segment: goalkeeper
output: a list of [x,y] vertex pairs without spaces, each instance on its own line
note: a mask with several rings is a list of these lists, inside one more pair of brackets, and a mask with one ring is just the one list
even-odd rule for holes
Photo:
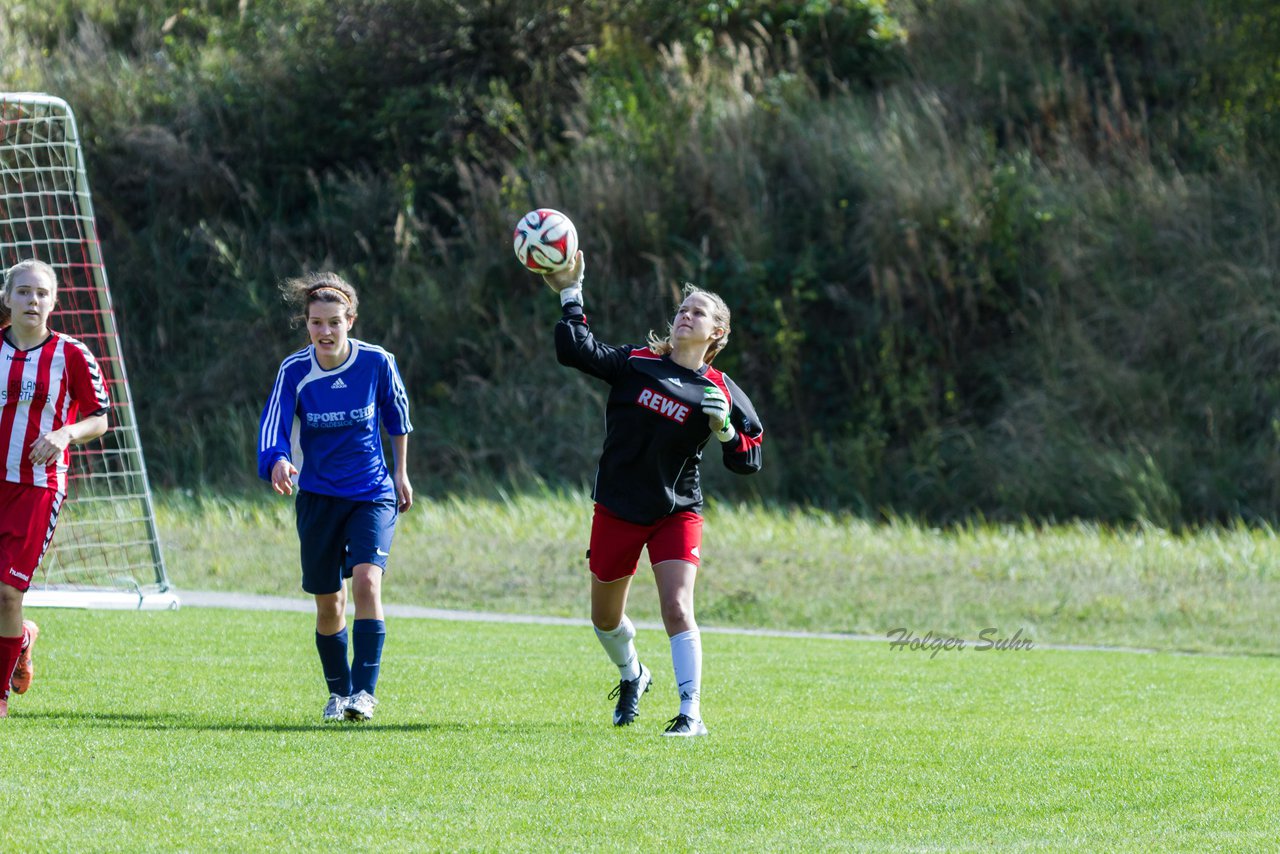
[[67,486],[70,445],[86,443],[106,433],[110,401],[96,359],[80,341],[51,330],[48,322],[57,300],[58,277],[53,268],[35,259],[17,263],[4,274],[0,328],[5,326],[0,353],[0,485],[0,675],[0,718],[7,717],[9,692],[26,693],[33,679],[32,647],[39,632],[35,622],[23,619],[23,598],[52,539]]
[[[303,590],[314,595],[317,613],[315,642],[330,695],[322,714],[323,721],[371,720],[377,702],[375,694],[385,634],[381,589],[398,515],[412,507],[413,494],[406,467],[408,433],[412,430],[406,392],[391,352],[347,336],[357,316],[358,298],[354,287],[333,273],[318,273],[285,282],[285,299],[300,311],[312,343],[283,360],[260,422],[258,473],[278,494],[293,495],[295,478],[300,491],[295,503],[301,557]],[[356,611],[351,635],[352,659],[349,663],[346,618],[346,579],[350,579]],[[395,468],[389,471],[384,460],[381,433],[383,425],[391,438]],[[298,448],[291,442],[296,429]]]
[[559,293],[563,313],[554,333],[558,361],[608,383],[604,444],[592,492],[595,503],[588,556],[591,579],[591,615],[597,637],[620,672],[613,722],[619,726],[630,724],[637,715],[640,697],[650,688],[651,671],[638,662],[634,642],[635,630],[624,609],[641,550],[646,547],[655,577],[680,700],[679,713],[666,724],[665,736],[699,736],[707,733],[700,711],[702,653],[693,600],[702,534],[700,469],[703,450],[713,438],[728,469],[746,475],[761,469],[763,426],[750,401],[730,378],[710,364],[726,345],[730,332],[730,311],[718,295],[689,285],[665,336],[649,333],[647,347],[613,346],[598,341],[590,330],[583,311],[583,255],[579,251],[571,269],[543,276],[548,285]]

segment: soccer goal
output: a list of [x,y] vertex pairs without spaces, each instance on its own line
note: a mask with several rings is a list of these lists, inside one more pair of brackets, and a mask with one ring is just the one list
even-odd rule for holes
[[58,305],[51,321],[53,328],[82,340],[97,357],[111,401],[110,429],[99,441],[76,447],[54,541],[25,600],[27,605],[109,608],[175,609],[179,604],[168,580],[156,528],[153,502],[99,243],[83,156],[73,112],[63,99],[37,93],[0,93],[0,262],[5,268],[25,258],[36,258],[52,265],[59,274]]

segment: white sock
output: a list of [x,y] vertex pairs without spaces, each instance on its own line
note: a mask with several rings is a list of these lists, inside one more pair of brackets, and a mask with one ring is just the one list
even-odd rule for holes
[[619,669],[621,679],[630,681],[639,677],[641,671],[633,640],[635,636],[635,628],[629,619],[624,615],[619,625],[608,633],[595,627],[595,633],[610,659]]
[[702,664],[702,650],[699,630],[695,628],[670,637],[670,642],[674,673],[680,698],[679,713],[700,720],[700,691]]

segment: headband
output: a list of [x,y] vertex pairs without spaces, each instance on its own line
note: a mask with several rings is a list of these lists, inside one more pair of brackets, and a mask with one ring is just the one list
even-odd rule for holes
[[332,292],[340,297],[341,301],[350,306],[352,301],[345,293],[333,286],[326,285],[314,289],[310,292],[310,296],[314,297],[324,291]]

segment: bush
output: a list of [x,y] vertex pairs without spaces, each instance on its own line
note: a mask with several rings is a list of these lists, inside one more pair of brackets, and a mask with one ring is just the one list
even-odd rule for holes
[[557,307],[507,256],[511,224],[526,208],[549,204],[574,216],[587,252],[591,320],[606,340],[636,342],[668,317],[683,279],[720,291],[734,310],[734,342],[719,362],[751,393],[768,426],[766,472],[748,480],[705,469],[713,491],[949,519],[963,516],[1182,520],[1275,516],[1277,398],[1268,224],[1275,221],[1276,12],[1258,0],[1158,3],[1147,0],[922,0],[895,6],[906,29],[873,0],[709,3],[517,0],[480,4],[375,0],[156,3],[32,0],[0,28],[0,68],[9,80],[66,94],[79,115],[151,470],[159,483],[238,483],[251,478],[255,416],[281,356],[305,339],[291,328],[275,283],[304,269],[335,268],[360,288],[364,306],[356,333],[398,353],[420,427],[412,463],[436,490],[538,480],[589,481],[601,437],[590,433],[603,389],[555,364],[549,338]]

